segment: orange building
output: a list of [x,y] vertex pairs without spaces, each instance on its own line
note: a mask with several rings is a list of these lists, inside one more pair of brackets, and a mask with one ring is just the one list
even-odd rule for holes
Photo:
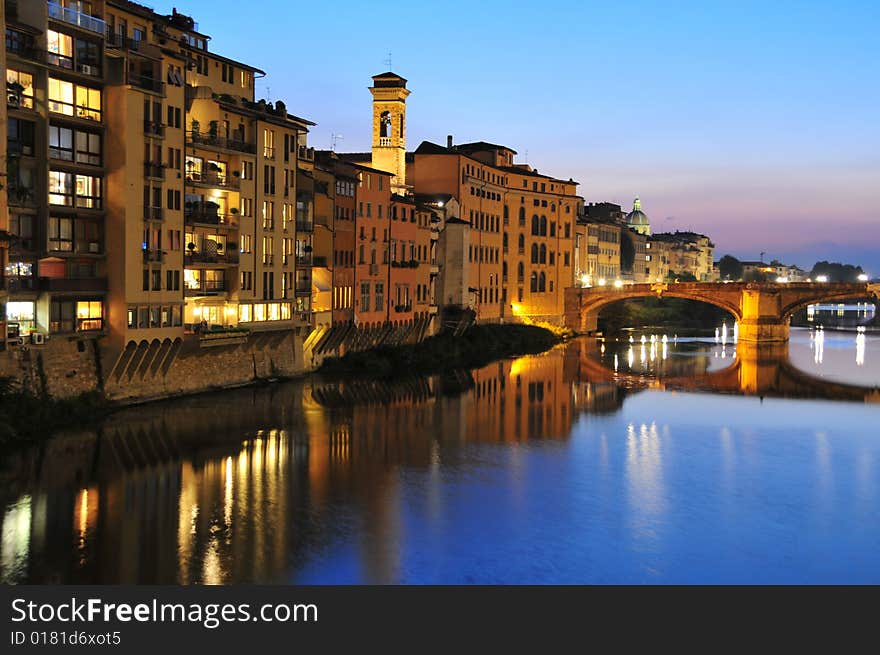
[[479,321],[530,320],[558,321],[563,311],[564,289],[573,284],[574,223],[583,199],[576,195],[577,183],[572,180],[565,181],[541,174],[527,165],[514,165],[515,151],[507,147],[481,142],[453,146],[450,136],[446,147],[428,142],[422,143],[408,160],[408,178],[420,194],[449,194],[460,202],[460,218],[470,225],[469,247],[463,262],[445,261],[441,265],[467,267],[472,303]]

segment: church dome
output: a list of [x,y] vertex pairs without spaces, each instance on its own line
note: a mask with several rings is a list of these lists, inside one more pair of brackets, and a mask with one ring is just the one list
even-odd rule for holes
[[640,199],[636,197],[633,205],[633,209],[626,217],[626,222],[629,227],[641,233],[650,235],[650,224],[648,216],[641,210],[641,204]]

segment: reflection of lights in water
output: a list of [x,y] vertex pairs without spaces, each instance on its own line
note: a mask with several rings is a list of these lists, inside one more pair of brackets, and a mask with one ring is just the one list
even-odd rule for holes
[[814,363],[818,364],[822,364],[824,355],[824,330],[817,330],[815,333],[813,345],[814,353]]
[[619,363],[618,360],[618,356],[616,353],[614,356],[614,369],[616,373],[618,370]]
[[726,345],[727,344],[728,336],[728,329],[727,327],[726,322],[722,324],[721,335],[721,341],[722,345]]
[[225,461],[225,477],[224,500],[224,522],[227,527],[231,527],[233,494],[233,477],[232,472],[233,470],[232,457],[228,456]]
[[723,346],[721,350],[721,358],[724,359],[725,359],[727,355],[726,350],[726,346]]
[[629,343],[634,343],[634,339],[632,335],[630,335],[629,339]]
[[646,362],[646,356],[647,356],[645,344],[640,347],[640,362],[643,366]]
[[662,337],[662,342],[663,344],[667,344],[668,343],[668,339],[667,335],[664,334]]
[[734,322],[733,331],[733,343],[737,343],[738,339],[738,322]]
[[12,584],[20,581],[26,572],[29,554],[31,531],[32,499],[30,495],[24,495],[16,502],[7,506],[3,517],[2,528],[2,545],[0,545],[0,581],[4,584]]
[[643,335],[642,334],[640,341],[640,343],[644,345],[646,342],[646,337]]
[[634,359],[634,350],[632,346],[631,345],[628,351],[627,358],[628,367],[631,369],[633,365]]
[[605,353],[606,349],[604,344],[602,344],[600,348],[600,352],[603,354]]
[[662,352],[661,356],[663,360],[666,360],[668,355],[668,346],[664,336],[664,340],[662,344]]
[[80,494],[79,521],[79,534],[81,542],[85,540],[88,524],[88,489],[83,489]]
[[654,362],[656,359],[656,345],[652,343],[649,355],[650,361]]
[[715,341],[716,343],[720,343],[720,332],[719,328],[716,328],[715,333]]
[[860,330],[856,338],[856,362],[857,366],[863,366],[865,361],[865,339],[864,328],[860,328]]

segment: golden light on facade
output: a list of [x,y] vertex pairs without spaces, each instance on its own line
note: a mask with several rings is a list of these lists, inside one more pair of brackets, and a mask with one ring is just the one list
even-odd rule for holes
[[618,279],[614,281],[614,287],[619,289],[623,287],[623,281],[619,279]]
[[598,283],[599,286],[603,286],[607,283],[606,282],[605,278],[599,278]]

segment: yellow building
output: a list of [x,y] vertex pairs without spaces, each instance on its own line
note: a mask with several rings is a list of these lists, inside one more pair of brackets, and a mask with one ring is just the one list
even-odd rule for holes
[[465,268],[469,291],[472,295],[467,305],[475,309],[478,321],[491,322],[510,320],[558,320],[563,310],[563,290],[573,284],[574,266],[572,259],[575,223],[582,201],[576,194],[577,183],[546,176],[528,166],[514,164],[515,151],[507,147],[483,142],[454,145],[450,136],[445,147],[428,142],[422,143],[409,158],[407,178],[420,195],[450,195],[458,204],[458,217],[470,226],[463,261],[451,260],[440,262],[440,266]]

